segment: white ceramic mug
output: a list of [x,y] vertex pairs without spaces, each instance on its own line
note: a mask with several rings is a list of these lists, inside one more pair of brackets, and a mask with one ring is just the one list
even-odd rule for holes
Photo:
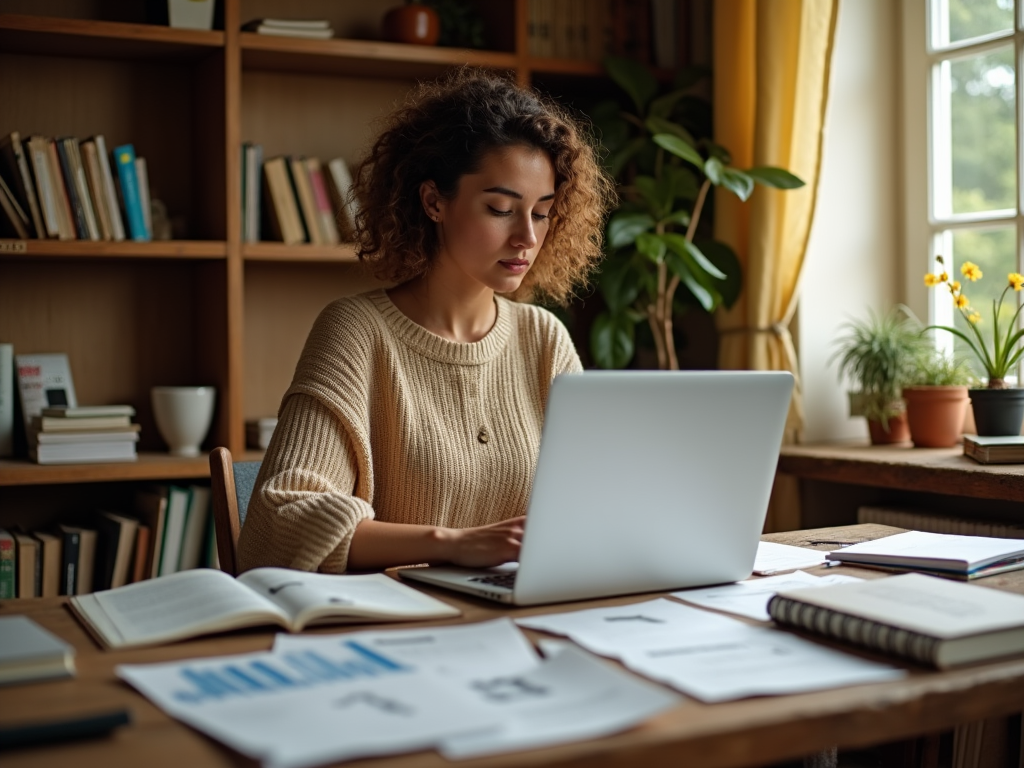
[[216,389],[210,386],[157,386],[152,389],[151,396],[154,415],[158,430],[169,448],[169,452],[174,456],[194,457],[200,455],[200,446],[209,431],[213,417]]

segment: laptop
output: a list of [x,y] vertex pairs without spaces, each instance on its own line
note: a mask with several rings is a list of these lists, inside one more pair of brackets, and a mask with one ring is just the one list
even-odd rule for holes
[[750,577],[765,518],[794,380],[789,372],[712,371],[688,372],[636,371],[590,371],[557,376],[551,386],[519,562],[485,570],[440,566],[400,569],[400,576],[515,605],[533,605],[732,582]]

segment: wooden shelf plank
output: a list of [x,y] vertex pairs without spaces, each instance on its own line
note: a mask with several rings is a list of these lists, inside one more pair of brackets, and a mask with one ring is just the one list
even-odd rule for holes
[[366,77],[422,79],[436,75],[451,67],[465,64],[493,69],[510,70],[517,66],[518,59],[513,53],[455,48],[413,45],[378,41],[345,39],[315,40],[242,33],[241,38],[243,69],[356,75]]
[[308,262],[357,262],[354,246],[350,244],[330,245],[317,245],[309,244],[289,245],[279,242],[261,242],[243,244],[243,259],[251,261]]
[[225,259],[227,251],[225,241],[193,241],[179,240],[144,242],[122,241],[123,242],[73,240],[69,241],[30,239],[26,240],[0,240],[0,258],[37,257],[82,258],[136,258],[143,259],[166,258],[201,259]]
[[554,58],[550,57],[536,58],[531,57],[526,60],[526,66],[532,73],[541,74],[563,74],[599,77],[605,75],[604,67],[600,61],[577,59]]
[[1024,502],[1024,465],[984,465],[964,456],[960,447],[932,449],[892,446],[875,446],[854,443],[844,444],[782,446],[777,471],[806,479],[977,498]]
[[199,59],[224,46],[225,36],[223,31],[208,31],[172,28],[166,26],[13,14],[0,14],[0,50],[10,53],[100,58],[155,59]]
[[136,462],[53,465],[40,465],[24,460],[0,460],[0,486],[29,485],[47,485],[88,482],[180,480],[209,477],[209,460],[206,454],[196,458],[183,458],[157,453],[140,453]]

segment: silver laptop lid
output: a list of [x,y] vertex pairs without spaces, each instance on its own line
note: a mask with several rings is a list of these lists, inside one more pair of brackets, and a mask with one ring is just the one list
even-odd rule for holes
[[793,383],[792,375],[785,372],[729,372],[591,371],[557,377],[550,390],[537,469],[515,587],[514,603],[525,605],[735,581],[749,577],[766,513]]

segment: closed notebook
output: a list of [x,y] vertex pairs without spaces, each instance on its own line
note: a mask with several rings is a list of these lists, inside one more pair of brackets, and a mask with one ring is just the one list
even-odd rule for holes
[[811,589],[783,590],[773,597],[768,606],[769,615],[780,625],[794,627],[856,645],[943,668],[979,661],[1024,654],[1024,596],[973,584],[960,583],[922,574],[913,573],[855,583]]
[[43,628],[33,620],[23,616],[0,616],[0,684],[24,683],[30,681],[73,676],[75,672],[73,647]]

